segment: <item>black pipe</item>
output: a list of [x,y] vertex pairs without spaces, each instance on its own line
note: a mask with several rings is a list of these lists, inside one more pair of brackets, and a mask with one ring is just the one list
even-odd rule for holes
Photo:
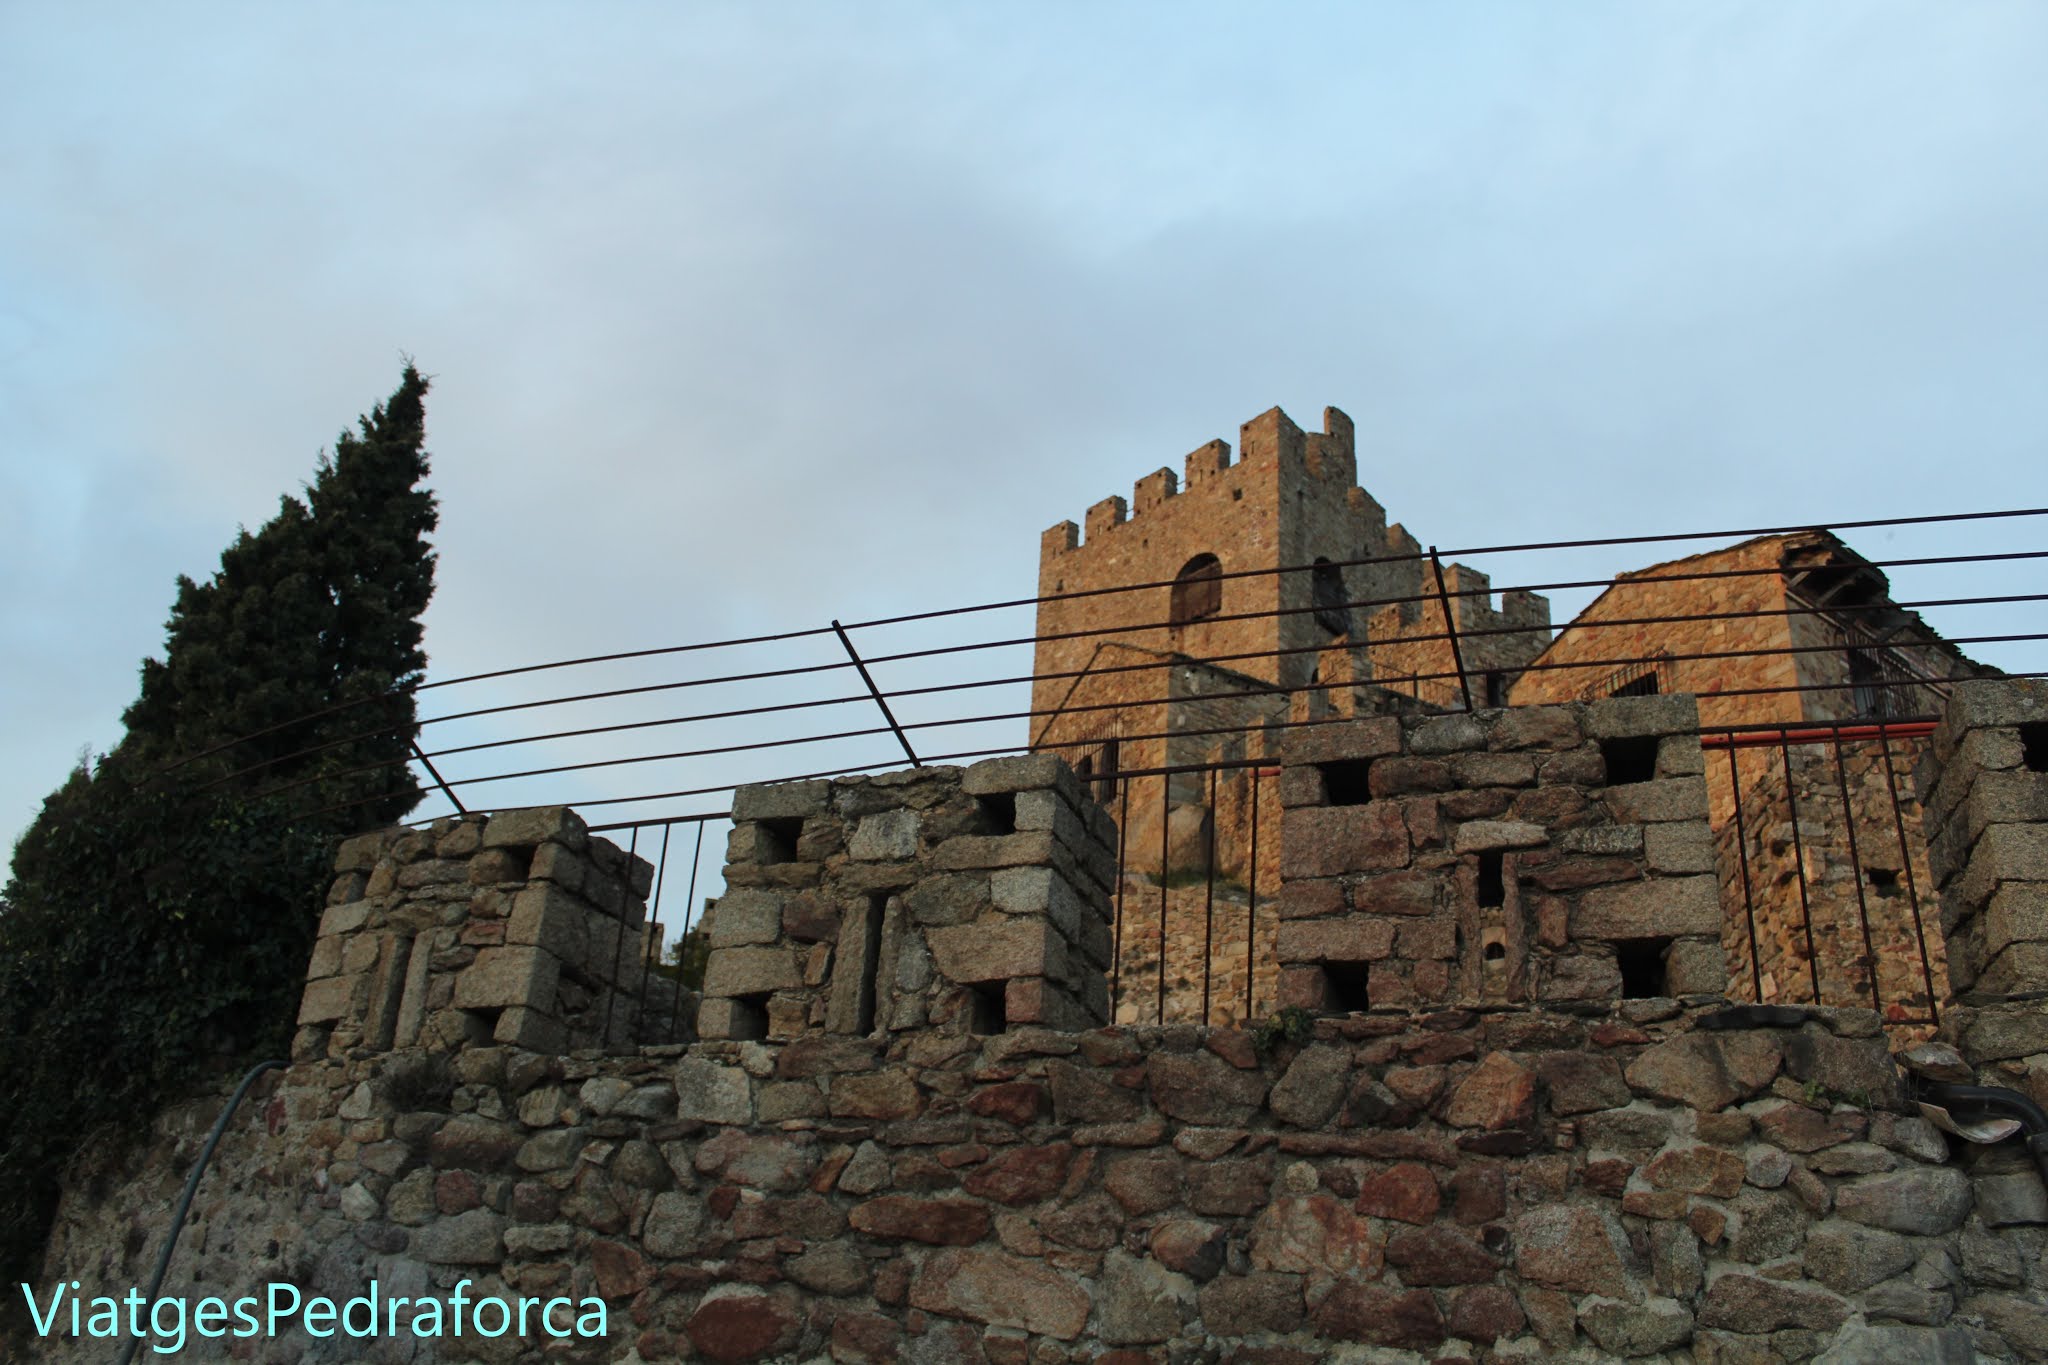
[[[188,1178],[175,1211],[148,1288],[143,1297],[146,1304],[153,1304],[164,1278],[183,1223],[196,1192],[196,1188],[231,1117],[256,1079],[265,1072],[286,1067],[286,1063],[279,1060],[268,1060],[258,1064],[245,1076],[216,1121]],[[118,1365],[130,1365],[143,1340],[140,1336],[130,1337],[118,1360]]]
[[2023,1143],[2031,1154],[2044,1182],[2048,1186],[2048,1112],[2024,1094],[2007,1088],[1925,1081],[1920,1081],[1916,1093],[1919,1098],[1946,1108],[1960,1107],[2018,1119],[2024,1131]]

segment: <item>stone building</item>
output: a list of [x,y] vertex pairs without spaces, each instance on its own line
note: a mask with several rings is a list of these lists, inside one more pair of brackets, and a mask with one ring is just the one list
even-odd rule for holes
[[1948,993],[1943,940],[1932,922],[1933,892],[1912,773],[1926,746],[1925,725],[1891,724],[1938,714],[1956,681],[1986,672],[1891,599],[1885,573],[1828,531],[1767,536],[1626,573],[1567,625],[1512,686],[1513,704],[1680,692],[1696,695],[1702,726],[1753,733],[1709,737],[1708,791],[1723,893],[1732,992],[1740,997],[1869,1005],[1897,1021],[1924,1020]]
[[[1184,482],[1163,468],[1137,481],[1131,503],[1113,496],[1043,534],[1030,746],[1069,760],[1123,831],[1117,898],[1120,1019],[1244,1018],[1277,987],[1276,918],[1258,911],[1278,889],[1281,736],[1320,719],[1683,693],[1698,696],[1733,993],[1743,997],[1873,1005],[1898,1022],[1922,1019],[1947,993],[1941,941],[1922,911],[1933,903],[1911,776],[1926,730],[1870,727],[1939,710],[1953,681],[1985,672],[1891,600],[1883,571],[1825,530],[1770,536],[1626,573],[1552,638],[1547,599],[1520,589],[1493,594],[1486,576],[1460,564],[1444,565],[1358,485],[1352,422],[1327,408],[1321,432],[1302,432],[1277,407],[1242,427],[1239,458],[1215,440],[1186,457]],[[1779,748],[1716,730],[1861,725]]]
[[[1164,467],[1136,481],[1132,501],[1110,496],[1087,510],[1084,528],[1065,520],[1042,535],[1030,747],[1064,756],[1116,817],[1123,832],[1122,894],[1134,932],[1118,944],[1134,1017],[1197,1016],[1202,1004],[1164,1003],[1176,984],[1199,996],[1201,978],[1213,983],[1208,1018],[1243,1017],[1248,971],[1271,976],[1273,926],[1253,919],[1250,884],[1257,825],[1277,837],[1280,805],[1259,767],[1277,763],[1286,722],[1463,705],[1445,614],[1447,605],[1481,704],[1503,702],[1510,679],[1549,643],[1549,602],[1537,594],[1508,591],[1494,607],[1485,576],[1463,565],[1436,566],[1424,546],[1359,485],[1351,419],[1325,408],[1322,432],[1304,432],[1276,407],[1243,425],[1236,459],[1225,441],[1211,441],[1185,457],[1185,481]],[[1256,864],[1259,896],[1278,890],[1271,844]],[[1160,944],[1174,960],[1159,972]]]

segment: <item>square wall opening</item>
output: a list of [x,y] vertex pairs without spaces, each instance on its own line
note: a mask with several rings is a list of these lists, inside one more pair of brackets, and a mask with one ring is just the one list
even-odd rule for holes
[[1663,997],[1669,994],[1667,982],[1667,958],[1672,939],[1664,937],[1620,941],[1615,944],[1617,964],[1622,978],[1622,998],[1627,999],[1643,999]]
[[1606,783],[1611,786],[1632,784],[1654,780],[1659,740],[1656,736],[1603,739],[1599,744],[1606,772]]
[[1371,800],[1368,778],[1370,760],[1356,759],[1338,761],[1316,765],[1323,780],[1327,806],[1351,806],[1364,804]]

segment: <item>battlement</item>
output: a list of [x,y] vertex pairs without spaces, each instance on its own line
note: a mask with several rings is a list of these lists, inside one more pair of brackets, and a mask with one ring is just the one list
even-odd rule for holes
[[1322,432],[1304,432],[1277,405],[1240,426],[1239,457],[1233,462],[1231,444],[1217,438],[1187,454],[1181,477],[1165,466],[1136,480],[1130,500],[1116,494],[1089,506],[1080,525],[1070,520],[1059,522],[1041,535],[1041,552],[1047,557],[1096,546],[1106,537],[1150,511],[1184,495],[1243,498],[1246,481],[1265,471],[1304,470],[1309,476],[1350,493],[1356,482],[1354,422],[1338,408],[1324,408]]

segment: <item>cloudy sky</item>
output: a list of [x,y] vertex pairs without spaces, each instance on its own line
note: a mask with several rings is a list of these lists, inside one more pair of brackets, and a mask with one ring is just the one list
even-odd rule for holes
[[[109,747],[182,572],[204,577],[238,526],[264,522],[346,422],[394,387],[404,354],[427,370],[442,561],[427,633],[435,676],[1030,594],[1040,531],[1277,403],[1310,428],[1328,403],[1357,419],[1363,484],[1424,540],[1454,546],[2034,506],[2048,501],[2048,183],[2038,160],[2048,140],[2048,6],[1851,4],[861,5],[4,5],[0,25],[0,830],[18,832],[84,747]],[[543,677],[559,691],[838,657],[831,639]],[[1851,536],[1872,557],[2042,547],[2039,520]],[[1997,572],[1895,571],[1897,597],[2042,590],[2048,572],[2024,563]],[[1693,545],[1476,564],[1502,582],[1633,568]],[[2030,606],[1927,613],[1953,635],[2048,629]],[[686,775],[618,770],[549,787],[572,798],[692,786]],[[475,739],[548,728],[526,717],[441,730]],[[2036,645],[1976,649],[2011,669],[2048,667]],[[1016,613],[968,619],[984,637],[1028,626]],[[599,724],[629,711],[588,704],[555,724]],[[889,757],[872,738],[838,752],[850,765]],[[519,696],[511,684],[469,688],[469,706]],[[1016,669],[1015,652],[952,671]]]

